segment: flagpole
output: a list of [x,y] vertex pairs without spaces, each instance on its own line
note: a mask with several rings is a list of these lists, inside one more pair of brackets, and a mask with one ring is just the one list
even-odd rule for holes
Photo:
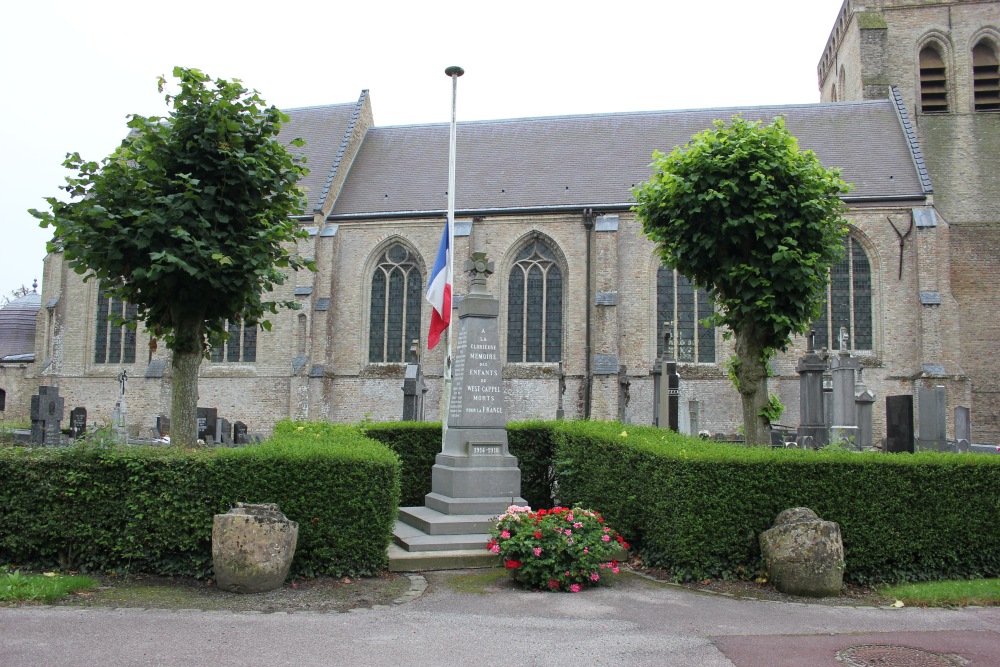
[[[455,285],[453,278],[455,257],[454,236],[455,189],[456,171],[456,145],[457,141],[456,118],[457,79],[464,74],[464,69],[458,66],[449,66],[444,73],[452,79],[452,94],[449,148],[448,203],[447,219],[448,233],[448,244],[451,260],[448,264],[448,284],[451,285],[453,302]],[[452,333],[455,323],[451,322],[448,327],[447,334],[447,348],[445,360],[443,395],[441,400],[442,410],[442,447],[447,436],[448,418],[452,385]]]

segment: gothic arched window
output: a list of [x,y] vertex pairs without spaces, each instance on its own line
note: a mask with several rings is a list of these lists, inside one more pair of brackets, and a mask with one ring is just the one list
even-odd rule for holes
[[834,349],[841,328],[846,328],[849,336],[849,347],[853,350],[873,350],[873,338],[872,276],[870,261],[860,243],[852,236],[845,241],[845,253],[841,260],[831,268],[830,284],[827,290],[822,316],[814,323],[816,348]]
[[507,324],[507,362],[556,362],[561,359],[562,327],[563,276],[553,251],[543,240],[536,238],[529,242],[516,257],[508,279]]
[[123,324],[116,325],[113,320],[121,318],[134,321],[138,308],[133,304],[128,304],[116,298],[110,298],[100,289],[98,295],[94,355],[94,363],[125,363],[130,364],[135,362],[136,342],[136,331]]
[[420,312],[423,294],[421,273],[411,252],[399,242],[388,247],[381,255],[372,275],[370,305],[369,348],[369,362],[402,362],[411,342],[420,338]]
[[689,279],[669,268],[660,266],[657,272],[657,357],[662,359],[664,326],[668,325],[672,332],[668,357],[683,362],[715,363],[715,325],[705,326],[699,322],[711,315],[713,311],[710,294],[705,290],[698,290]]

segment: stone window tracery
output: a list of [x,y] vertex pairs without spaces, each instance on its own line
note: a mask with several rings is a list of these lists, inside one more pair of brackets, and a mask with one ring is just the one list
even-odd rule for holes
[[257,325],[251,325],[238,321],[226,321],[226,327],[229,338],[221,344],[213,346],[210,353],[210,361],[218,363],[226,362],[230,363],[247,362],[256,362]]

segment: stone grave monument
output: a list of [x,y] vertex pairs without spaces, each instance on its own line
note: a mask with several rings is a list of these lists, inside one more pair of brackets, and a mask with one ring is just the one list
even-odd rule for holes
[[425,496],[425,506],[400,508],[394,536],[396,544],[409,551],[484,550],[495,518],[513,504],[526,505],[520,495],[520,473],[516,459],[508,450],[498,326],[499,302],[486,290],[486,280],[493,271],[493,263],[487,261],[485,253],[474,253],[465,268],[473,275],[469,294],[460,302],[452,372],[452,385],[442,449],[432,469],[432,492]]
[[954,420],[955,438],[959,452],[964,452],[969,450],[971,443],[971,412],[969,407],[956,406],[954,409]]
[[404,396],[402,421],[424,421],[424,396],[427,392],[419,361],[419,341],[414,339],[409,351],[409,360],[405,369],[403,389]]
[[934,387],[928,387],[920,386],[918,390],[918,448],[922,450],[943,451],[947,450],[946,429],[946,405],[945,386],[938,385]]
[[630,388],[631,382],[627,374],[627,369],[626,365],[620,365],[618,373],[618,408],[617,417],[619,422],[626,423],[626,409],[630,402]]
[[120,392],[113,410],[111,427],[114,438],[119,442],[127,444],[127,432],[126,428],[127,420],[127,407],[125,397],[126,387],[128,379],[127,369],[123,369],[117,377],[120,387]]
[[800,376],[800,424],[798,429],[797,444],[801,447],[821,447],[828,444],[828,434],[824,412],[823,389],[823,376],[827,368],[827,361],[815,352],[815,329],[808,334],[806,354],[798,362],[797,371]]
[[74,438],[78,438],[85,435],[87,423],[87,411],[85,407],[77,407],[70,411],[70,437]]
[[240,421],[238,421],[233,424],[233,440],[235,445],[245,445],[249,443],[248,434],[248,428],[246,424]]
[[31,443],[54,446],[60,444],[61,439],[60,422],[64,415],[64,398],[59,396],[59,387],[39,386],[38,394],[31,397],[30,413],[31,423]]
[[669,359],[671,333],[669,323],[664,323],[663,344],[663,350],[658,381],[658,388],[655,399],[657,407],[656,426],[679,432],[679,375],[677,371],[677,362]]
[[858,431],[857,448],[863,450],[873,446],[873,405],[876,399],[874,392],[868,388],[863,379],[863,368],[858,366],[855,389],[855,397]]
[[198,407],[196,412],[197,426],[197,439],[208,442],[207,438],[215,439],[217,426],[218,412],[217,408],[206,408]]
[[892,453],[905,452],[914,453],[913,400],[913,395],[886,396],[886,441],[885,452]]
[[859,440],[855,391],[855,377],[859,364],[857,359],[852,358],[849,351],[846,328],[842,327],[839,338],[839,352],[831,360],[830,366],[833,378],[833,389],[832,398],[833,412],[830,433],[831,441],[846,441],[856,448]]

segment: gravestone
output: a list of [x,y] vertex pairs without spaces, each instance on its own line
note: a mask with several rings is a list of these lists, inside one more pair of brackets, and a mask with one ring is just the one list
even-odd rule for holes
[[873,404],[876,398],[874,393],[865,384],[863,378],[863,368],[859,367],[855,387],[855,397],[858,431],[858,439],[856,443],[858,449],[862,450],[873,446]]
[[206,408],[198,407],[196,412],[197,424],[197,438],[201,440],[205,440],[207,436],[215,437],[216,421],[218,418],[217,408]]
[[947,450],[946,429],[946,403],[945,388],[940,385],[932,388],[920,386],[918,390],[918,448],[922,450],[943,451]]
[[87,411],[85,407],[77,407],[70,411],[70,437],[74,438],[78,438],[85,435],[87,423]]
[[814,352],[815,330],[809,332],[806,354],[798,362],[797,371],[800,376],[800,416],[798,434],[800,446],[807,437],[814,443],[821,443],[820,446],[827,444],[828,432],[824,409],[823,375],[827,368],[827,361]]
[[690,431],[690,435],[699,436],[700,432],[700,409],[699,400],[688,400],[689,427]]
[[409,350],[409,362],[406,367],[404,377],[404,383],[402,388],[404,396],[402,421],[424,421],[424,396],[427,391],[424,381],[418,355],[418,340],[414,340]]
[[914,453],[913,400],[913,395],[886,396],[886,451],[890,453],[907,452]]
[[954,419],[955,439],[958,441],[964,440],[971,443],[971,425],[970,410],[968,407],[956,406],[954,409]]
[[658,400],[659,410],[657,424],[660,428],[667,428],[679,433],[679,378],[676,361],[669,360],[671,332],[669,326],[665,322],[664,333],[663,356],[660,363],[661,370],[659,379],[660,385]]
[[120,387],[120,393],[116,401],[113,411],[111,423],[112,432],[116,440],[122,443],[127,443],[128,436],[127,429],[127,407],[125,395],[128,378],[127,370],[123,369],[117,377]]
[[157,417],[156,422],[156,428],[158,433],[161,438],[169,434],[170,432],[170,418],[162,415]]
[[215,436],[215,442],[222,445],[233,445],[231,438],[232,428],[230,422],[224,418],[218,418],[216,421]]
[[246,424],[240,421],[238,421],[233,424],[233,440],[235,444],[240,445],[248,444],[249,440],[248,435],[248,428]]
[[60,397],[58,387],[40,386],[38,390],[38,394],[31,397],[30,414],[31,422],[31,442],[35,444],[50,445],[60,445],[60,422],[64,415],[64,398]]
[[394,536],[397,544],[410,551],[479,549],[484,547],[495,518],[513,504],[526,505],[520,495],[521,477],[516,458],[509,453],[498,326],[499,302],[486,290],[486,279],[493,271],[493,263],[486,260],[485,253],[474,253],[465,268],[473,273],[470,292],[459,304],[457,333],[452,368],[453,377],[443,446],[432,469],[431,492],[425,496],[425,506],[401,508]]
[[831,360],[830,366],[833,379],[832,406],[832,421],[830,435],[831,441],[846,441],[856,447],[859,440],[859,431],[857,423],[857,413],[855,395],[855,378],[859,365],[858,360],[851,357],[848,347],[846,328],[842,327],[840,337],[840,350]]

